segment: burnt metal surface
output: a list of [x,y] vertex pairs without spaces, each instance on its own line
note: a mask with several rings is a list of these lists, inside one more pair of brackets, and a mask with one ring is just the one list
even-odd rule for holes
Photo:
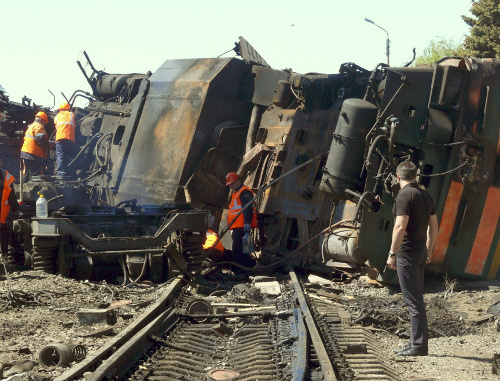
[[[149,78],[150,86],[137,129],[140,133],[135,134],[123,172],[118,190],[125,199],[141,195],[140,203],[176,202],[183,201],[184,193],[179,191],[179,187],[187,181],[208,149],[216,126],[224,121],[236,121],[238,125],[248,124],[251,108],[237,99],[239,82],[245,73],[245,67],[241,61],[233,59],[207,59],[205,60],[183,60],[167,61]],[[223,176],[218,172],[213,175],[217,180],[211,187],[203,189],[207,195],[226,193],[223,183]],[[235,146],[230,152],[242,155],[242,147]],[[229,162],[225,169],[229,171],[232,157],[225,157]]]

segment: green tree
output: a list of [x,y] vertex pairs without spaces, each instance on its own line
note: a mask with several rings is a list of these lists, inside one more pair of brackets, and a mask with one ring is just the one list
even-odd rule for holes
[[471,27],[470,35],[465,37],[464,44],[466,51],[466,55],[482,58],[500,58],[500,0],[472,0],[472,5],[470,11],[473,17],[461,16],[465,23]]
[[424,49],[423,54],[417,57],[414,63],[415,66],[423,64],[427,64],[436,62],[446,57],[462,57],[465,55],[465,51],[461,43],[457,43],[452,39],[447,39],[443,37],[438,37],[437,39],[429,41],[428,46]]

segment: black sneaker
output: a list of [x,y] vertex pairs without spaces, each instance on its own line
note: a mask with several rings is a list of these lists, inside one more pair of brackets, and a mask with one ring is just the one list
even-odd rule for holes
[[423,348],[412,348],[405,350],[397,353],[398,356],[427,356],[428,354],[428,350]]
[[411,348],[410,344],[407,344],[407,345],[401,348],[394,349],[394,353],[397,354],[403,351],[407,351],[407,350],[411,349]]

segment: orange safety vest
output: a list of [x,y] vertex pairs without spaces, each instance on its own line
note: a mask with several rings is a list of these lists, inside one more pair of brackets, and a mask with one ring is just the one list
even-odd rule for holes
[[0,223],[5,224],[7,219],[8,214],[10,210],[10,206],[8,202],[9,197],[11,190],[11,185],[15,180],[11,174],[5,170],[1,170],[3,174],[4,178],[4,185],[1,199],[0,212]]
[[[237,228],[244,228],[244,217],[242,212],[237,218],[236,215],[242,210],[242,205],[241,201],[239,197],[243,190],[249,190],[254,197],[255,193],[249,188],[243,185],[240,189],[233,193],[231,202],[229,206],[228,217],[228,224],[230,224],[236,217],[236,221],[231,225],[230,230]],[[253,211],[251,224],[251,228],[257,228],[257,216],[256,212],[255,203],[252,204]]]
[[[207,230],[206,235],[206,240],[204,244],[203,245],[203,249],[207,250],[208,249],[212,248],[215,242],[217,241],[218,237],[216,233],[210,230]],[[214,248],[219,251],[222,252],[224,251],[224,247],[222,243],[222,242],[219,241],[215,246]]]
[[36,139],[35,135],[39,133],[43,133],[46,137],[47,135],[44,127],[41,123],[33,122],[28,128],[25,135],[24,140],[23,147],[22,145],[21,151],[26,152],[35,156],[41,157],[46,159],[47,157],[46,151],[45,147],[41,146]]
[[55,116],[54,123],[57,131],[56,136],[56,141],[62,139],[66,139],[71,140],[75,143],[75,136],[76,122],[75,117],[73,112],[67,111],[61,111]]

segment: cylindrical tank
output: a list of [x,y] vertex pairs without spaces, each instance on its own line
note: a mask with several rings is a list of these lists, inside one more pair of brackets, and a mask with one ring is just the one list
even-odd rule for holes
[[365,137],[375,122],[378,110],[375,105],[360,99],[347,99],[343,103],[328,156],[320,186],[320,190],[331,194],[338,199],[346,199],[345,190],[348,189],[355,190],[361,185],[359,177],[362,167],[364,158],[363,158],[365,147]]
[[131,78],[131,76],[126,74],[110,74],[104,76],[97,84],[96,88],[100,95],[104,97],[108,97],[115,96],[119,95],[125,85],[128,78]]
[[366,256],[359,250],[358,243],[358,232],[356,229],[348,228],[339,228],[334,230],[332,234],[328,234],[322,237],[320,243],[323,261],[333,260],[343,262],[355,263],[360,265],[366,262]]

